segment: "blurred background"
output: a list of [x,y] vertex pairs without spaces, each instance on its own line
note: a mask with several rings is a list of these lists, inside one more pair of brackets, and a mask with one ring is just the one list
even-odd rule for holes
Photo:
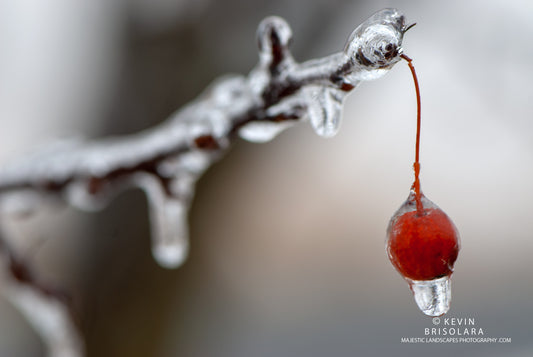
[[[414,59],[422,92],[421,184],[425,193],[453,219],[461,234],[462,247],[453,278],[453,302],[448,317],[473,318],[486,337],[512,337],[509,344],[401,344],[401,337],[424,337],[424,329],[433,327],[431,320],[419,311],[406,284],[389,263],[384,249],[385,231],[390,217],[406,198],[412,181],[416,104],[409,68],[401,62],[381,79],[363,84],[346,100],[342,129],[329,141],[316,136],[305,122],[287,131],[268,144],[252,144],[241,141],[199,181],[190,217],[191,254],[184,266],[172,272],[158,267],[151,257],[146,201],[140,190],[124,193],[102,212],[90,214],[66,208],[44,209],[29,221],[9,223],[27,257],[35,262],[39,276],[71,293],[90,356],[383,356],[393,353],[397,356],[532,356],[533,283],[531,278],[533,241],[533,112],[532,97],[533,61],[533,3],[529,1],[408,1],[276,0],[272,1],[200,0],[51,0],[45,1],[9,0],[0,2],[0,164],[61,138],[78,137],[94,138],[135,132],[160,122],[197,95],[217,76],[228,73],[247,73],[257,62],[255,29],[263,17],[275,14],[287,19],[294,31],[293,54],[301,61],[340,51],[351,31],[374,12],[385,7],[396,7],[405,13],[408,21],[418,23],[404,38],[404,52]],[[0,356],[41,356],[44,345],[17,311],[2,299],[0,303]]]

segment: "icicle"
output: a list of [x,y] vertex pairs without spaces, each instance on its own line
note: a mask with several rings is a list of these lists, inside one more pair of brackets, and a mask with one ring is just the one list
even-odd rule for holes
[[438,279],[424,281],[420,281],[407,279],[414,296],[416,302],[420,310],[425,314],[429,316],[440,316],[448,312],[451,302],[451,281],[450,276],[445,276]]
[[317,134],[323,137],[331,137],[337,134],[340,126],[342,111],[342,105],[346,92],[337,89],[324,87],[311,87],[305,89],[304,93],[308,108],[308,115],[313,128]]
[[[164,189],[160,181],[152,176],[147,174],[138,176],[135,181],[145,192],[148,199],[152,241],[152,254],[160,266],[167,268],[175,268],[181,265],[185,260],[188,254],[189,247],[188,230],[188,199],[180,199],[169,195]],[[192,196],[192,187],[187,185],[190,191]]]
[[169,268],[175,268],[181,265],[185,260],[188,254],[189,246],[187,218],[188,220],[188,207],[182,202],[174,198],[169,199],[167,198],[160,201],[152,201],[150,205],[150,216],[152,231],[152,252],[155,259],[162,267]]

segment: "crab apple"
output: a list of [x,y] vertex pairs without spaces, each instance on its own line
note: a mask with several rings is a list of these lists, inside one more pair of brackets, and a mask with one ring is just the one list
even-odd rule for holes
[[421,194],[422,210],[417,210],[415,196],[413,194],[391,219],[388,229],[387,252],[392,264],[403,277],[413,280],[431,280],[452,274],[454,264],[457,258],[459,250],[459,235],[455,226],[451,220],[441,209]]

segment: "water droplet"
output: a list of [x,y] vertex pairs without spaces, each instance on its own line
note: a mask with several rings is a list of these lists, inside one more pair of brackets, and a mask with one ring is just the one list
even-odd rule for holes
[[451,281],[449,276],[445,276],[440,278],[432,280],[424,281],[408,280],[416,302],[421,311],[428,316],[441,316],[449,311],[451,300]]
[[338,131],[340,126],[342,111],[342,102],[346,94],[347,93],[337,89],[322,87],[311,87],[304,90],[308,107],[308,113],[311,124],[317,134],[323,137],[333,137]]

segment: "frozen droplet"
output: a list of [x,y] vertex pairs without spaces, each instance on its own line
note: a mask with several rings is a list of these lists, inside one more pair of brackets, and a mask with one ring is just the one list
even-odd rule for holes
[[188,255],[188,250],[189,248],[188,243],[186,240],[183,242],[178,244],[174,243],[165,245],[165,244],[158,243],[158,244],[153,246],[152,251],[154,258],[158,263],[161,266],[168,269],[178,268],[186,259]]
[[156,178],[147,174],[139,174],[135,179],[136,184],[146,192],[149,206],[149,213],[151,226],[152,252],[154,258],[160,266],[171,269],[180,266],[185,260],[187,256],[189,248],[188,229],[188,204],[189,200],[186,196],[192,197],[193,188],[189,187],[188,194],[180,198],[174,197],[166,192],[160,181]]
[[294,124],[294,123],[288,121],[282,122],[256,121],[245,124],[246,125],[239,129],[239,136],[244,139],[251,142],[258,143],[264,143],[270,141],[283,131]]
[[347,93],[337,89],[324,87],[313,87],[305,89],[306,100],[308,107],[308,113],[311,124],[317,134],[323,137],[333,137],[338,131],[340,126],[342,111],[342,103],[346,94]]
[[397,10],[389,8],[380,11],[376,13],[356,28],[349,37],[344,50],[345,54],[352,59],[356,66],[356,70],[349,74],[347,78],[349,82],[355,82],[359,80],[371,80],[376,79],[387,73],[391,66],[400,60],[399,56],[404,33],[406,28],[404,16]]
[[150,215],[152,234],[152,249],[153,255],[156,260],[162,267],[169,268],[175,268],[181,265],[187,257],[189,245],[188,238],[188,227],[187,223],[188,209],[184,203],[174,198],[167,198],[158,202],[152,202],[150,205]]
[[201,175],[210,164],[210,159],[209,154],[201,150],[193,150],[176,157],[172,157],[164,161],[157,166],[157,171],[162,177],[169,178],[175,177],[179,174]]
[[102,209],[108,202],[110,198],[108,195],[101,192],[97,193],[90,193],[90,183],[86,180],[81,180],[79,181],[74,181],[67,186],[63,193],[64,197],[69,204],[81,210],[94,212]]
[[273,57],[274,53],[281,51],[283,52],[283,58],[287,60],[290,55],[287,48],[292,38],[292,31],[288,23],[283,18],[276,16],[270,16],[263,20],[258,27],[257,33],[257,37],[259,49],[260,62],[264,64],[270,63],[279,59]]
[[449,311],[451,300],[451,281],[449,276],[445,276],[437,279],[424,281],[408,280],[416,302],[421,311],[428,316],[441,316]]

